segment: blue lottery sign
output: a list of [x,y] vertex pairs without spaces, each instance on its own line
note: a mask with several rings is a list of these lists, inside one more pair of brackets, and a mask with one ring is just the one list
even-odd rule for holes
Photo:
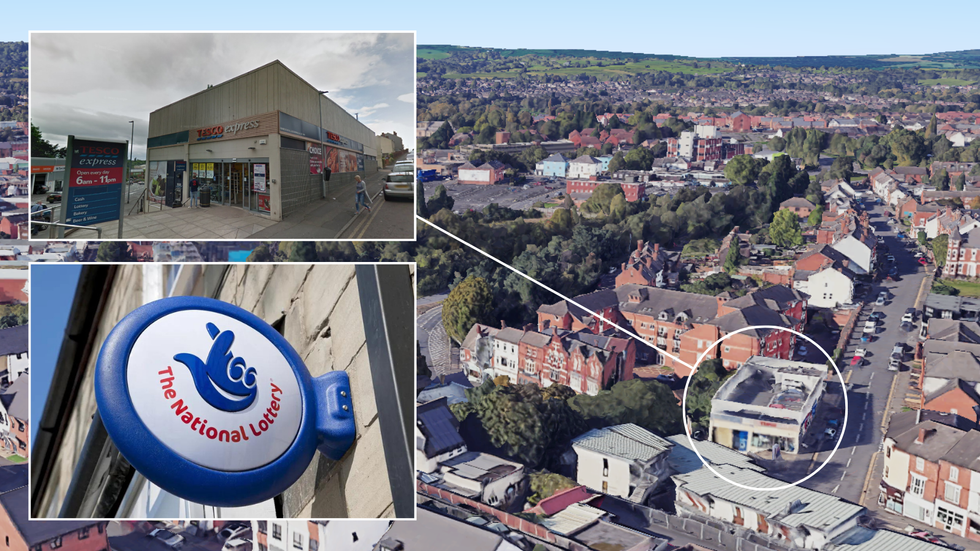
[[253,314],[229,303],[200,297],[174,297],[152,302],[130,313],[109,333],[97,360],[95,387],[98,408],[107,432],[123,456],[150,481],[173,494],[194,502],[217,506],[244,506],[270,499],[292,485],[307,468],[317,450],[333,460],[341,459],[354,441],[355,431],[349,380],[345,371],[333,371],[314,379],[293,348],[277,331]]
[[65,204],[67,224],[86,225],[119,219],[121,211],[121,196],[126,164],[127,142],[100,141],[85,139],[77,139],[73,136],[69,136],[67,165],[68,173],[67,179],[68,189],[67,200]]

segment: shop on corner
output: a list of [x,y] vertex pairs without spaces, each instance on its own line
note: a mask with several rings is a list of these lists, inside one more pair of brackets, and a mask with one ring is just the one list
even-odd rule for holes
[[195,177],[210,204],[235,207],[281,220],[310,203],[325,199],[328,193],[353,185],[354,175],[368,176],[378,171],[376,134],[277,60],[255,70],[202,91],[151,113],[146,177],[148,201],[172,208],[188,202],[190,180]]

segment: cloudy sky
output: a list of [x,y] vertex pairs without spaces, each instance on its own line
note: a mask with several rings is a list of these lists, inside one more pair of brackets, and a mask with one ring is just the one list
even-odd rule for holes
[[33,33],[31,37],[31,119],[49,141],[64,146],[68,135],[130,140],[130,120],[135,120],[134,157],[144,159],[149,112],[205,89],[208,84],[218,84],[277,59],[318,89],[329,90],[328,96],[377,133],[395,131],[399,136],[414,137],[414,91],[415,67],[413,33]]

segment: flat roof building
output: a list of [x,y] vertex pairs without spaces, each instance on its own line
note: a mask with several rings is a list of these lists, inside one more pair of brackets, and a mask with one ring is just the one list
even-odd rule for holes
[[710,440],[745,453],[771,451],[777,443],[781,452],[798,454],[801,441],[809,426],[825,389],[827,365],[753,356],[730,378],[718,390],[712,400],[709,430]]
[[376,133],[277,60],[249,72],[153,111],[149,118],[146,177],[148,197],[169,207],[188,200],[190,179],[196,177],[203,189],[210,190],[211,203],[234,206],[281,220],[313,201],[322,200],[342,188],[353,187],[354,176],[373,174],[378,170]]

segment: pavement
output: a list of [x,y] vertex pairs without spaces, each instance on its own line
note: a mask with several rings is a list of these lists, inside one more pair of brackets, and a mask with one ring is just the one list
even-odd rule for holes
[[[441,317],[442,307],[434,307],[417,318],[417,337],[423,355],[426,359],[431,370],[434,378],[440,375],[448,375],[454,372],[451,359],[452,351],[452,344],[443,326]],[[437,300],[444,300],[447,294],[442,294],[419,299],[418,306],[430,305]]]
[[[141,187],[132,186],[133,204],[126,205],[122,238],[134,240],[179,240],[244,239],[267,240],[296,239],[337,239],[346,233],[345,238],[384,239],[414,239],[415,220],[414,201],[406,200],[398,204],[386,205],[387,201],[379,200],[385,179],[389,171],[382,170],[364,179],[376,207],[370,212],[355,213],[354,183],[328,185],[327,199],[312,202],[278,222],[262,214],[250,212],[238,207],[220,205],[213,203],[208,207],[192,208],[186,205],[178,208],[162,207],[158,204],[151,204],[145,213],[131,213]],[[118,220],[94,225],[103,228],[103,238],[112,239],[118,236]]]

